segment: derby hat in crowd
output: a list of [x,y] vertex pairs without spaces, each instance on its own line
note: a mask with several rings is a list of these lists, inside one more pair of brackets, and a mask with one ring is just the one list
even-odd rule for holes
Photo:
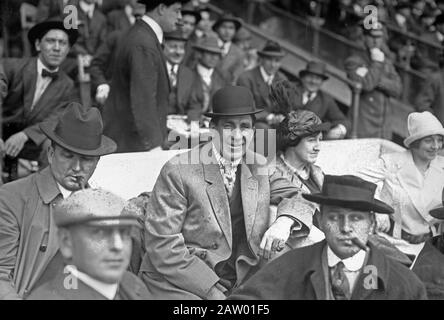
[[199,39],[196,44],[193,45],[193,48],[196,50],[204,51],[218,54],[222,55],[222,50],[219,45],[218,40],[218,38],[213,34],[208,34],[202,38]]
[[68,105],[66,109],[59,117],[57,121],[48,121],[40,124],[40,128],[49,139],[62,147],[75,153],[87,156],[101,156],[115,152],[117,146],[114,141],[103,134],[103,122],[98,108],[86,108],[77,102],[73,102]]
[[51,30],[58,29],[56,30],[61,30],[67,33],[70,45],[73,46],[77,40],[79,34],[78,33],[77,29],[73,28],[68,28],[70,29],[65,28],[63,21],[55,20],[48,20],[42,22],[35,25],[29,30],[28,35],[28,39],[32,46],[34,46],[36,40],[40,40],[45,34]]
[[326,205],[330,205],[353,209],[363,211],[368,211],[387,214],[391,214],[394,212],[393,208],[381,201],[374,198],[374,196],[377,185],[355,176],[349,175],[340,176],[326,175],[323,184],[321,193],[311,194],[301,194],[304,198],[312,202]]
[[256,109],[255,105],[254,98],[251,92],[248,88],[241,86],[226,86],[226,87],[219,89],[214,95],[212,99],[212,104],[213,112],[206,112],[205,115],[209,117],[234,116],[253,115],[263,111],[263,109]]
[[257,54],[262,57],[276,57],[281,58],[285,56],[285,52],[282,49],[279,43],[274,41],[268,40],[262,50],[258,51]]
[[319,76],[323,78],[323,80],[327,80],[329,78],[327,75],[326,64],[322,62],[318,61],[311,61],[309,62],[308,62],[305,68],[299,72],[299,77],[301,78],[305,76],[303,75],[310,74],[314,74]]
[[165,41],[172,40],[182,41],[186,42],[187,41],[187,37],[186,39],[183,32],[180,28],[177,28],[175,31],[164,33],[164,39]]
[[412,142],[416,141],[428,136],[435,135],[442,135],[444,138],[444,128],[440,121],[431,113],[428,110],[423,112],[414,112],[409,114],[407,123],[408,127],[408,137],[404,141],[404,145],[408,148]]
[[237,31],[241,28],[243,24],[241,20],[238,18],[230,14],[224,14],[214,23],[212,27],[213,31],[217,31],[221,24],[225,22],[233,22],[235,26],[236,31]]

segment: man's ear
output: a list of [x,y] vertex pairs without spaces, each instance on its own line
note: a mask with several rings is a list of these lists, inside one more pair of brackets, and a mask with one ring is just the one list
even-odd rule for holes
[[51,164],[52,164],[52,158],[53,160],[55,150],[54,149],[52,143],[50,143],[47,148],[47,155],[48,163]]
[[159,16],[163,16],[165,11],[167,8],[167,7],[164,3],[160,3],[156,8],[156,12]]
[[42,51],[40,49],[41,40],[40,39],[36,39],[34,44],[35,46],[35,50],[38,52]]

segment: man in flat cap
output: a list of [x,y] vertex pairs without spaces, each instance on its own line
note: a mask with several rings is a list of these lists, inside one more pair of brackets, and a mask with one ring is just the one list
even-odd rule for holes
[[307,247],[293,250],[275,259],[252,277],[231,296],[232,299],[266,299],[301,300],[357,300],[420,299],[427,298],[425,287],[415,274],[405,266],[388,257],[378,248],[367,241],[375,226],[375,213],[390,214],[394,212],[390,206],[374,198],[377,185],[354,176],[334,176],[326,175],[321,194],[302,194],[305,199],[320,204],[319,226],[325,234],[325,240]]
[[130,260],[132,247],[132,229],[143,227],[138,221],[137,208],[132,206],[121,198],[107,191],[99,189],[84,189],[76,192],[56,206],[54,213],[54,220],[58,228],[57,232],[60,251],[67,265],[64,269],[60,269],[54,278],[33,290],[27,299],[34,300],[132,300],[149,299],[150,297],[143,282],[133,274],[127,271]]
[[181,23],[181,7],[185,0],[140,0],[146,7],[146,14],[134,24],[128,31],[118,47],[115,63],[115,69],[112,76],[110,94],[106,101],[103,113],[105,128],[105,133],[115,140],[118,146],[118,152],[128,152],[147,151],[161,146],[167,135],[166,118],[168,113],[169,95],[171,88],[162,47],[164,39],[164,32],[173,32]]
[[[146,253],[140,269],[140,275],[154,299],[223,299],[236,287],[271,259],[292,235],[306,235],[311,226],[313,209],[307,201],[308,210],[299,206],[295,211],[295,200],[300,197],[300,189],[275,172],[274,168],[269,167],[265,158],[249,150],[254,132],[254,115],[262,111],[255,108],[253,96],[247,88],[238,86],[227,86],[214,93],[211,112],[204,113],[212,119],[210,125],[214,134],[211,142],[205,143],[168,161],[162,169],[146,207],[145,233]],[[270,211],[270,204],[278,205],[276,218]]]
[[0,299],[12,299],[25,298],[36,285],[49,279],[64,265],[59,252],[53,213],[54,206],[73,192],[85,187],[93,173],[101,156],[112,153],[116,150],[116,143],[102,134],[103,126],[99,111],[95,108],[87,109],[75,102],[70,104],[56,122],[46,122],[39,125],[42,132],[51,140],[51,144],[48,148],[48,158],[49,166],[41,171],[19,180],[3,185],[0,190]]
[[32,47],[38,52],[37,57],[15,59],[17,58],[7,58],[2,60],[3,66],[0,77],[5,80],[7,89],[5,96],[0,95],[0,105],[2,105],[2,139],[0,143],[0,150],[6,154],[6,165],[8,166],[18,158],[23,158],[29,160],[39,160],[42,145],[46,138],[38,125],[44,121],[56,118],[58,113],[71,101],[77,100],[73,82],[63,71],[59,70],[60,66],[65,60],[70,49],[76,41],[78,33],[75,29],[65,29],[62,21],[46,21],[35,25],[29,30],[28,37]]

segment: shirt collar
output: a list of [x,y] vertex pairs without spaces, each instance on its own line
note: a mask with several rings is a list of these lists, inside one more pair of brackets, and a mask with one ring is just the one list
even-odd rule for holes
[[212,150],[215,157],[218,163],[222,166],[231,165],[231,167],[237,167],[241,161],[242,159],[243,158],[237,159],[237,160],[233,162],[228,160],[221,156],[221,155],[217,150],[214,144],[212,144]]
[[274,75],[269,75],[265,70],[262,65],[261,67],[260,65],[260,70],[262,77],[267,84],[270,82],[272,82],[274,78]]
[[93,3],[89,4],[81,0],[79,3],[80,6],[83,11],[88,14],[89,17],[92,18],[94,11],[95,7],[95,3]]
[[231,41],[225,42],[224,42],[219,38],[218,40],[218,44],[220,48],[222,48],[224,54],[226,55],[229,51],[231,47],[232,42]]
[[197,72],[203,77],[211,77],[214,71],[214,68],[211,69],[207,68],[200,64],[197,64]]
[[49,70],[43,63],[39,57],[37,60],[37,71],[38,75],[40,75],[41,77],[42,71],[43,69],[47,70],[47,71],[52,73],[53,72],[58,72],[59,68],[57,66],[57,68],[53,70]]
[[340,259],[331,249],[327,244],[327,253],[328,267],[332,267],[336,266],[341,260],[344,264],[346,269],[353,272],[355,271],[359,271],[363,266],[365,262],[366,256],[366,251],[362,250],[361,250],[353,256],[346,259]]
[[177,73],[179,65],[180,64],[173,64],[168,61],[166,61],[167,69],[169,73],[173,67],[175,69],[173,70]]
[[102,295],[109,300],[113,300],[115,298],[118,288],[118,284],[109,284],[99,281],[80,271],[74,266],[69,265],[65,267],[71,274],[96,291]]
[[64,199],[68,198],[72,193],[72,191],[70,191],[65,188],[60,184],[57,181],[56,183]]
[[163,43],[163,31],[159,24],[153,19],[147,15],[143,15],[142,20],[150,26],[154,32],[159,42],[159,43]]

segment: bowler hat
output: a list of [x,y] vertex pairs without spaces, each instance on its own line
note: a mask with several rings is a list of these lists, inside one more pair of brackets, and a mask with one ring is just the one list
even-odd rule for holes
[[83,224],[92,225],[101,227],[122,226],[131,226],[142,227],[138,221],[139,216],[138,211],[140,209],[116,195],[108,191],[101,189],[85,189],[73,193],[67,198],[60,202],[55,208],[55,212],[54,216],[55,224],[59,227],[66,227]]
[[205,115],[209,117],[230,116],[234,116],[253,115],[263,111],[263,109],[256,109],[255,105],[254,98],[251,92],[248,88],[241,86],[227,86],[216,91],[212,99],[212,104],[213,112],[206,112]]
[[309,74],[314,74],[319,76],[323,78],[323,80],[327,80],[329,78],[327,75],[326,68],[326,64],[322,62],[318,61],[311,61],[307,63],[306,68],[299,72],[299,76],[301,79],[304,75]]
[[381,201],[374,198],[374,196],[377,185],[352,175],[337,176],[329,175],[325,175],[321,193],[311,194],[302,194],[303,197],[308,200],[317,203],[327,205],[331,205],[358,210],[363,211],[370,211],[380,213],[390,214],[394,212],[393,208]]
[[241,20],[238,18],[230,14],[224,14],[214,23],[212,27],[213,31],[217,31],[217,30],[222,23],[227,22],[233,22],[235,26],[236,31],[237,31],[241,28],[243,24]]
[[74,45],[78,37],[78,33],[77,29],[73,28],[66,29],[63,22],[58,20],[48,20],[43,22],[42,22],[35,25],[29,30],[28,35],[28,39],[32,46],[34,46],[36,40],[40,40],[48,31],[55,29],[61,30],[67,33],[70,46]]
[[409,114],[407,123],[409,136],[404,140],[404,144],[407,148],[415,141],[431,135],[435,135],[435,134],[444,136],[444,128],[440,121],[431,113],[428,110],[423,112],[414,112]]
[[444,219],[444,188],[442,191],[442,207],[437,208],[430,211],[429,214],[433,217],[437,219]]
[[169,40],[173,40],[184,41],[186,42],[187,40],[184,35],[182,31],[178,28],[174,31],[170,32],[164,34],[164,40],[168,41]]
[[48,121],[40,124],[40,128],[48,138],[62,147],[78,154],[89,156],[101,156],[115,152],[117,147],[115,142],[111,139],[102,134],[103,130],[103,122],[98,108],[86,108],[77,102],[72,102],[67,107],[63,114],[61,114],[56,122]]
[[268,40],[265,45],[263,49],[257,52],[258,56],[271,57],[284,57],[285,55],[279,43],[274,41]]
[[208,34],[202,38],[199,39],[193,46],[194,49],[198,50],[205,51],[222,55],[222,50],[219,46],[217,37],[212,34]]

